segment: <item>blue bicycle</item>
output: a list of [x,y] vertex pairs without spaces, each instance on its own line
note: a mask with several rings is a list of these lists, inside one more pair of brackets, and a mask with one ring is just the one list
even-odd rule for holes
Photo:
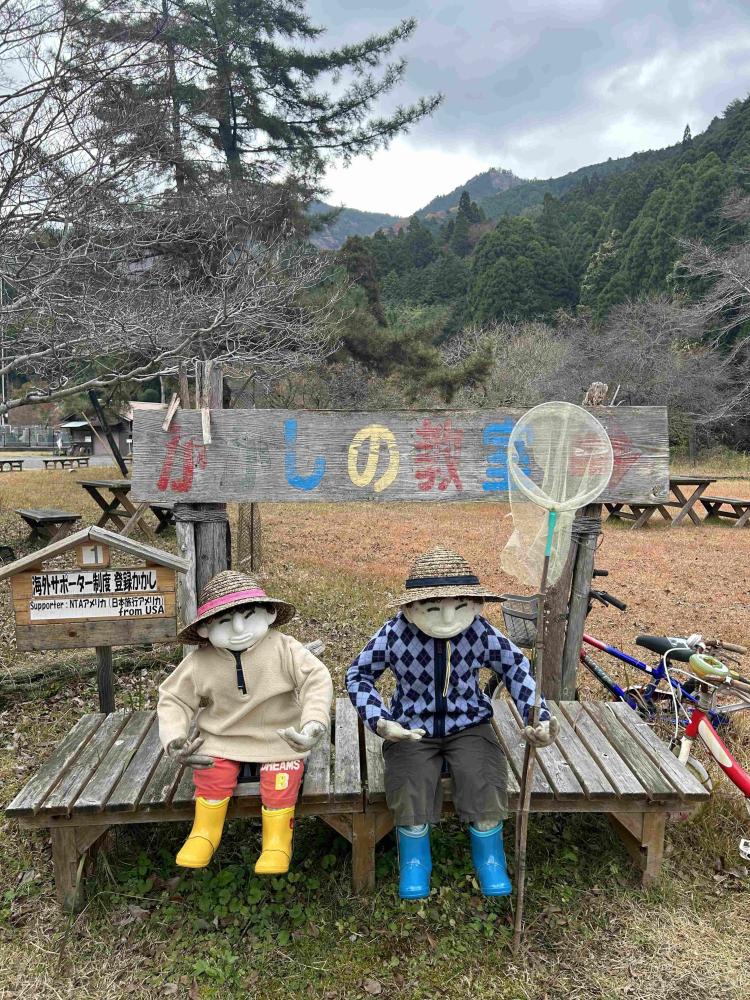
[[[646,720],[654,722],[668,720],[674,724],[674,737],[689,721],[689,709],[699,706],[699,694],[695,678],[678,664],[687,664],[694,653],[704,653],[707,649],[721,650],[724,658],[731,658],[728,653],[746,653],[746,647],[717,640],[704,640],[700,633],[684,637],[641,635],[636,637],[636,644],[659,655],[658,664],[654,667],[585,632],[579,660],[615,699],[626,702]],[[635,668],[649,678],[644,683],[622,687],[593,659],[587,647],[596,649],[628,666]],[[746,698],[737,699],[734,691],[730,702],[718,704],[707,713],[713,726],[726,725],[732,713],[750,708],[750,701]],[[594,600],[625,612],[627,605],[607,592],[591,589],[588,609],[590,613]],[[594,570],[594,576],[607,576],[607,570]]]

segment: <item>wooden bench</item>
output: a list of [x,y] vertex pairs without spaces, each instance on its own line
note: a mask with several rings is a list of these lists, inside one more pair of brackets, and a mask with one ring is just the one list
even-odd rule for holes
[[43,459],[45,471],[50,468],[71,469],[82,467],[89,467],[89,457],[74,457],[67,456],[63,457],[56,457]]
[[610,519],[630,520],[634,522],[631,531],[645,526],[657,510],[665,520],[671,525],[672,517],[664,503],[658,504],[641,504],[621,502],[606,502],[604,506],[607,510]]
[[[78,872],[81,859],[112,825],[192,821],[194,815],[192,769],[181,767],[163,754],[158,737],[158,723],[154,711],[85,714],[6,809],[6,816],[16,818],[23,828],[50,828],[57,897],[64,909],[75,910],[83,900]],[[367,869],[374,846],[364,834],[363,794],[360,769],[358,716],[348,699],[337,699],[331,738],[325,738],[312,750],[296,815],[320,817],[352,843],[352,877],[355,890],[367,887],[375,874]],[[239,785],[228,810],[228,819],[260,816],[261,806],[258,782]]]
[[56,509],[16,509],[16,513],[28,524],[31,530],[31,540],[37,538],[53,542],[63,536],[72,525],[81,519],[81,515]]
[[[710,796],[636,713],[623,703],[584,702],[547,703],[561,725],[556,743],[539,751],[533,774],[531,812],[589,812],[606,814],[641,870],[644,885],[658,877],[663,856],[665,824],[668,811],[691,813]],[[371,861],[374,865],[374,844],[385,836],[394,825],[385,801],[382,740],[365,728],[366,769],[365,813],[371,821],[373,844]],[[510,811],[518,808],[519,785],[525,746],[519,714],[510,702],[496,699],[493,703],[497,734],[508,761],[508,790]],[[450,780],[444,779],[445,811],[452,811]]]
[[736,528],[740,528],[750,524],[750,500],[744,499],[716,497],[703,495],[699,501],[706,510],[706,518],[712,517],[734,519]]
[[0,472],[13,471],[23,471],[23,466],[24,460],[16,458],[0,458]]

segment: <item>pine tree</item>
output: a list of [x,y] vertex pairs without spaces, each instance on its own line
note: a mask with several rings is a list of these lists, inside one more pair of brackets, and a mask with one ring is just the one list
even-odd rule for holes
[[[177,179],[190,172],[205,175],[216,163],[208,151],[215,149],[233,181],[245,176],[266,181],[289,169],[313,190],[331,158],[344,160],[387,146],[394,137],[437,109],[441,97],[423,98],[384,117],[374,113],[375,104],[404,78],[405,60],[388,61],[395,46],[412,36],[417,23],[408,18],[387,33],[371,35],[362,41],[326,50],[316,45],[324,30],[309,20],[303,0],[121,0],[115,7],[104,0],[94,0],[89,6],[90,39],[81,38],[81,44],[100,42],[112,48],[143,42],[144,57],[140,78],[110,79],[106,89],[110,106],[121,97],[161,124],[143,152],[162,170],[169,169]],[[333,92],[325,86],[328,74],[350,76],[352,81]],[[382,66],[379,77],[371,71]]]
[[692,141],[692,135],[689,122],[685,127],[682,139],[682,145],[685,146],[689,145]]

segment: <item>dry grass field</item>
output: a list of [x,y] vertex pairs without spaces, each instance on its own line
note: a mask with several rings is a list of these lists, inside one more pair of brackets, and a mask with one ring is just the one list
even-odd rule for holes
[[[299,824],[294,875],[262,884],[251,873],[259,836],[255,824],[233,824],[211,869],[178,878],[172,859],[185,831],[180,825],[122,830],[90,878],[90,904],[75,920],[61,918],[53,902],[49,845],[44,835],[20,830],[11,821],[0,822],[0,998],[160,998],[310,997],[331,1000],[376,996],[409,1000],[466,997],[499,1000],[743,1000],[750,995],[747,930],[750,913],[750,881],[737,852],[738,838],[750,834],[750,820],[733,788],[718,780],[715,796],[699,818],[670,828],[664,878],[652,889],[642,890],[623,850],[601,817],[534,817],[530,840],[529,926],[523,956],[514,963],[508,954],[509,903],[482,900],[472,883],[464,831],[451,822],[435,834],[435,893],[422,906],[397,901],[395,847],[388,838],[378,852],[378,892],[365,900],[350,896],[347,852],[334,833],[312,819]],[[519,586],[499,570],[499,553],[511,530],[504,505],[364,505],[267,505],[262,508],[266,585],[296,601],[300,613],[289,629],[302,639],[320,636],[339,693],[346,664],[385,616],[385,600],[400,584],[412,558],[440,540],[462,551],[488,585],[506,592]],[[632,652],[637,632],[703,633],[750,645],[750,533],[719,523],[631,532],[627,526],[605,523],[596,564],[611,571],[605,587],[628,603],[627,613],[595,608],[590,620],[591,631]],[[0,781],[6,803],[34,770],[39,759],[96,700],[91,680],[84,677],[32,685],[0,699]],[[96,509],[74,482],[83,472],[3,474],[0,478],[0,542],[26,552],[25,528],[12,510],[19,506],[56,506],[81,512],[86,523],[96,520]],[[149,708],[174,652],[165,646],[118,680],[119,705]],[[0,597],[0,681],[33,668],[58,665],[59,654],[19,657],[14,648],[6,587]],[[750,765],[750,720],[737,719],[726,738],[741,760]],[[750,497],[750,480],[722,481],[721,494]],[[747,475],[744,463],[706,469]],[[173,549],[174,535],[160,536]],[[581,677],[588,694],[599,694]],[[114,468],[95,473],[115,477]]]

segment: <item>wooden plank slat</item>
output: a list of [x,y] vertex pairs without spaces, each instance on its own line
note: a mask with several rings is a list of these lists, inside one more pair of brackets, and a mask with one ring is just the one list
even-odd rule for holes
[[195,795],[195,788],[193,778],[193,767],[185,766],[182,772],[171,800],[171,804],[173,808],[181,808],[189,806],[193,803]]
[[[509,769],[513,771],[516,778],[520,781],[523,769],[523,762],[526,743],[520,728],[511,711],[509,703],[503,700],[495,699],[492,704],[494,716],[499,732],[499,738],[509,764]],[[532,771],[532,795],[538,798],[554,798],[554,793],[545,775],[540,768],[534,767]]]
[[177,762],[163,754],[159,760],[153,774],[140,798],[139,808],[150,809],[160,808],[168,805],[178,781],[182,770],[181,765]]
[[372,799],[376,796],[382,798],[384,794],[384,761],[382,749],[384,741],[365,724],[364,728],[366,761],[367,798]]
[[63,739],[51,755],[6,808],[6,816],[21,816],[35,814],[42,806],[46,797],[67,770],[73,765],[91,737],[105,719],[105,715],[101,713],[94,713],[83,716]]
[[162,618],[123,619],[116,621],[71,621],[64,624],[51,625],[37,624],[16,626],[16,645],[19,650],[28,651],[51,648],[87,648],[99,645],[133,645],[174,640],[177,633],[176,618]]
[[66,772],[53,790],[47,797],[39,812],[45,815],[66,815],[72,813],[77,797],[108,752],[113,743],[130,718],[130,713],[115,712],[106,716],[74,763]]
[[[557,745],[554,743],[547,747],[537,749],[536,754],[539,763],[556,798],[560,799],[582,797],[585,793],[570,765]],[[515,705],[511,701],[507,703],[521,732],[522,726],[522,720]]]
[[[210,409],[211,445],[206,451],[206,468],[194,469],[188,486],[184,470],[189,440],[202,441],[201,412],[182,409],[176,413],[168,432],[163,432],[161,413],[139,410],[134,415],[133,500],[154,503],[177,499],[184,503],[288,501],[506,500],[508,495],[507,446],[511,430],[524,411],[519,409],[448,411],[382,411],[364,412],[258,409]],[[669,479],[666,407],[603,407],[592,411],[608,431],[615,455],[612,485],[598,500],[652,503],[667,499]],[[431,474],[433,454],[438,445],[450,449],[456,474],[448,480]]]
[[648,799],[646,790],[591,717],[584,709],[583,702],[562,702],[558,705],[575,732],[612,785],[618,797],[633,799]]
[[656,735],[646,721],[640,718],[630,706],[621,702],[615,702],[609,707],[624,727],[658,769],[674,785],[681,796],[690,799],[704,799],[709,797],[709,793],[694,776]]
[[109,797],[106,807],[106,812],[121,811],[131,811],[135,809],[162,756],[162,750],[159,738],[159,728],[156,713],[152,711],[152,723],[139,747],[127,766]]
[[110,794],[135,754],[154,721],[154,713],[150,711],[138,711],[133,713],[89,780],[78,796],[74,809],[75,814],[100,812],[104,809]]
[[336,702],[335,731],[334,794],[340,796],[361,794],[362,789],[359,748],[358,715],[349,698],[339,698]]
[[550,711],[558,720],[560,728],[557,740],[557,745],[570,765],[588,798],[595,799],[614,797],[614,789],[594,759],[573,729],[558,704],[547,699],[547,704]]
[[617,716],[613,713],[611,704],[600,702],[585,702],[584,708],[596,722],[609,741],[615,748],[647,791],[649,798],[658,799],[681,797],[681,793],[655,765],[621,723]]
[[331,749],[331,735],[330,729],[312,750],[307,760],[302,793],[302,797],[319,796],[327,797],[330,793]]

